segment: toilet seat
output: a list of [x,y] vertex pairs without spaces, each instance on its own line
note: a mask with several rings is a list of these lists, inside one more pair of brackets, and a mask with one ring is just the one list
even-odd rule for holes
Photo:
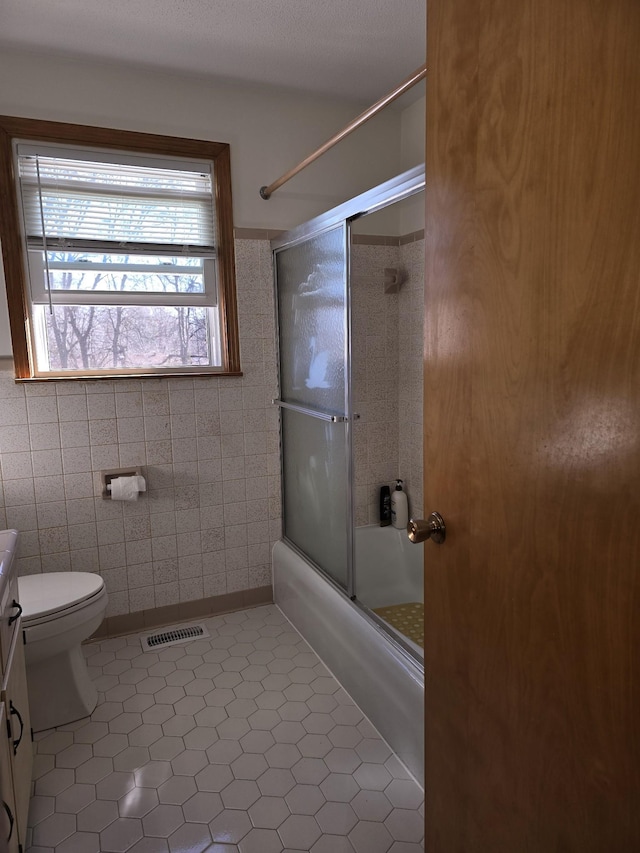
[[44,624],[90,606],[105,595],[104,581],[98,574],[83,572],[56,572],[25,576],[18,578],[18,586],[19,600],[22,607],[22,622],[24,628]]

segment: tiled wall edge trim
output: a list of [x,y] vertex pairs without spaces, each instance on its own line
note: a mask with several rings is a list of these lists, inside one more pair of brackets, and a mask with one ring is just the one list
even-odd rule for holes
[[[352,239],[354,244],[365,245],[389,245],[396,246],[418,241],[424,238],[424,229],[399,236],[373,235],[353,235]],[[246,228],[234,228],[234,236],[236,240],[262,240],[269,241],[274,239],[279,236],[284,232],[280,230]]]
[[424,229],[420,229],[418,230],[404,235],[399,238],[399,245],[403,245],[408,244],[413,242],[417,242],[424,239]]
[[203,618],[253,607],[273,602],[273,590],[271,585],[261,587],[156,608],[105,618],[101,626],[92,636],[89,641],[138,632],[147,629],[177,623],[184,621]]
[[284,233],[280,228],[280,230],[236,227],[234,230],[234,239],[239,240],[262,240],[269,241],[274,239]]
[[361,234],[357,235],[352,235],[352,241],[354,245],[375,245],[398,246],[418,241],[424,238],[424,229],[416,231],[400,236],[372,235]]

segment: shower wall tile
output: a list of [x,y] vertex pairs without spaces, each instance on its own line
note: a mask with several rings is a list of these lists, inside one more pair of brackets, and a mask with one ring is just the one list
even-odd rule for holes
[[[392,487],[396,478],[402,478],[408,495],[410,512],[418,517],[422,516],[422,413],[424,240],[400,245],[392,245],[388,244],[374,245],[361,242],[352,247],[352,367],[354,410],[361,415],[354,428],[354,449],[357,525],[374,524],[379,521],[379,490],[384,483]],[[385,267],[399,267],[405,277],[398,293],[384,294],[383,271]]]
[[[236,240],[236,260],[242,377],[218,377],[14,384],[11,363],[0,365],[0,527],[14,526],[21,531],[18,565],[20,574],[65,570],[97,571],[104,577],[110,597],[108,617],[264,586],[270,582],[270,547],[281,531],[278,414],[269,403],[277,389],[271,249],[267,240]],[[145,466],[149,491],[133,504],[102,500],[100,470],[131,465]]]
[[398,403],[401,416],[399,420],[399,469],[404,480],[408,495],[410,512],[417,518],[424,518],[423,495],[423,413],[424,329],[424,238],[400,246],[400,265],[407,277],[399,292],[399,321],[402,332],[399,338],[399,358],[402,369],[398,377]]

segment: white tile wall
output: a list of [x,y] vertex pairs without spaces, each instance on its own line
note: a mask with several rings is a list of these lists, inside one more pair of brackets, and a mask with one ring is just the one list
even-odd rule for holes
[[424,239],[400,246],[400,265],[407,277],[399,292],[399,356],[398,395],[399,417],[398,430],[399,476],[403,478],[409,498],[410,513],[417,518],[424,518],[423,499],[423,403],[424,337]]
[[[243,377],[14,384],[10,370],[0,371],[0,525],[21,530],[19,571],[23,574],[45,571],[83,570],[101,573],[110,593],[109,617],[270,584],[270,544],[280,537],[281,523],[277,411],[269,404],[277,389],[271,256],[267,240],[236,240],[237,285]],[[359,279],[353,290],[353,370],[356,411],[362,414],[355,431],[357,524],[377,523],[379,485],[404,478],[413,514],[422,516],[422,341],[424,242],[399,246],[354,246],[354,269]],[[136,503],[119,503],[101,500],[100,470],[138,464],[146,468],[149,492]],[[409,275],[399,294],[384,296],[381,280],[384,267],[402,267]]]
[[[269,404],[277,388],[271,255],[268,241],[237,240],[236,254],[242,378],[219,377],[15,384],[10,370],[0,371],[0,527],[17,527],[21,532],[18,567],[21,574],[72,569],[99,572],[105,579],[109,593],[108,617],[270,584],[270,544],[280,537],[281,524],[277,411]],[[100,470],[131,465],[145,466],[149,491],[136,503],[111,502],[101,499]]]

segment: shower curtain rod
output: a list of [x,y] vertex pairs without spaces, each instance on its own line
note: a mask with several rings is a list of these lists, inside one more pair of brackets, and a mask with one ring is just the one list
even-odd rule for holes
[[426,64],[424,64],[392,91],[374,104],[302,161],[271,184],[260,187],[260,196],[267,201],[273,193],[289,180],[325,153],[331,148],[411,88],[426,76]]

